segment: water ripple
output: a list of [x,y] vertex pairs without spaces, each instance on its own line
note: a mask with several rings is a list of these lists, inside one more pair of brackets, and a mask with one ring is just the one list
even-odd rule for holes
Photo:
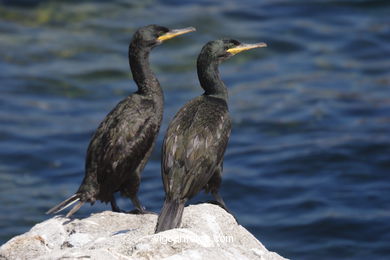
[[[89,140],[99,123],[115,104],[136,89],[129,71],[127,56],[128,43],[135,29],[146,24],[156,23],[175,28],[194,26],[197,32],[157,47],[151,56],[151,64],[164,90],[166,102],[162,130],[158,138],[157,147],[145,169],[139,195],[142,201],[150,210],[159,211],[164,197],[160,174],[160,162],[162,137],[169,121],[180,107],[191,98],[201,94],[196,72],[196,57],[204,42],[223,37],[235,38],[243,42],[267,42],[269,47],[238,55],[219,67],[221,76],[229,89],[229,104],[233,122],[233,130],[224,163],[224,179],[221,192],[227,204],[238,220],[268,247],[291,259],[332,259],[388,259],[390,191],[390,136],[389,47],[390,31],[388,14],[390,6],[385,0],[357,1],[302,1],[274,0],[241,2],[229,0],[222,4],[215,0],[189,1],[63,1],[2,0],[0,6],[0,211],[0,216],[0,244],[15,235],[26,231],[34,224],[47,218],[43,213],[50,207],[75,192],[83,176],[85,155]],[[94,207],[84,206],[78,214],[79,218],[110,207],[98,202]],[[119,206],[128,209],[132,207],[128,199],[118,199]],[[208,195],[200,194],[191,203],[210,200]]]

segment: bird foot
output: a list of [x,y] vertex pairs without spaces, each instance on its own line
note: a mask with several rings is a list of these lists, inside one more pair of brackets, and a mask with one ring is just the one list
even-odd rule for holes
[[217,205],[224,209],[225,210],[229,213],[231,212],[224,206],[226,205],[224,205],[218,201],[214,200],[208,200],[210,201],[206,201],[206,203]]
[[119,208],[114,208],[116,209],[112,209],[113,212],[121,213],[125,213],[127,212]]
[[210,200],[210,201],[205,202],[208,203],[220,206],[222,208],[227,212],[234,217],[234,218],[237,223],[238,225],[239,223],[237,219],[234,214],[232,214],[232,212],[228,209],[227,209],[225,205],[224,205],[218,201],[214,200]]
[[137,208],[135,209],[134,209],[130,211],[126,212],[129,214],[143,215],[144,214],[152,214],[157,215],[157,213],[143,209],[141,210]]

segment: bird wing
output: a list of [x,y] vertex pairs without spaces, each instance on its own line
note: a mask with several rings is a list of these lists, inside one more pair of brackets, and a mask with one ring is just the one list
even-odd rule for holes
[[153,119],[155,116],[153,108],[153,103],[146,100],[138,100],[133,95],[119,103],[105,118],[96,131],[90,143],[87,154],[87,164],[86,166],[88,174],[96,175],[97,183],[102,184],[106,183],[110,178],[110,185],[120,185],[125,176],[129,174],[136,169],[149,149],[153,145],[159,126]]
[[169,126],[163,145],[163,159],[162,163],[164,188],[168,196],[174,197],[180,194],[181,198],[190,198],[203,189],[222,160],[229,138],[231,127],[231,121],[229,116],[226,102],[220,99],[202,96],[191,101],[179,111]]

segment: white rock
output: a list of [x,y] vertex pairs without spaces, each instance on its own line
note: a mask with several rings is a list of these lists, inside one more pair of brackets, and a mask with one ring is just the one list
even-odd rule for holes
[[165,231],[154,235],[157,216],[152,214],[140,215],[117,213],[107,211],[92,215],[84,219],[70,219],[57,216],[34,226],[29,232],[13,238],[0,247],[0,259],[39,259],[43,260],[64,259],[116,259],[120,260],[129,259],[167,259],[171,260],[194,259],[252,259],[275,260],[285,259],[277,254],[269,251],[251,234],[244,228],[236,223],[235,219],[229,214],[218,206],[210,204],[202,204],[185,207],[181,228]]

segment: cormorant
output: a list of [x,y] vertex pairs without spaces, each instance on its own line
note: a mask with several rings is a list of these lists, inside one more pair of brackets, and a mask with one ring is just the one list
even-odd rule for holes
[[266,43],[250,44],[243,44],[235,40],[216,40],[207,43],[202,49],[197,60],[197,68],[198,76],[201,86],[205,91],[203,95],[193,99],[180,109],[170,124],[164,138],[162,158],[162,177],[165,193],[165,201],[157,222],[155,233],[170,229],[179,227],[181,220],[185,203],[203,189],[211,193],[218,203],[227,210],[224,202],[218,192],[220,187],[224,153],[227,145],[231,129],[231,120],[229,115],[227,102],[228,96],[227,89],[219,75],[218,66],[221,62],[242,51],[260,47],[266,47]]
[[68,217],[75,213],[84,203],[88,202],[92,204],[97,200],[104,202],[110,202],[113,211],[120,212],[113,194],[119,191],[121,195],[130,198],[138,213],[146,213],[138,199],[137,194],[140,183],[140,175],[153,149],[162,120],[163,110],[163,93],[159,83],[149,64],[149,55],[152,49],[164,41],[185,33],[196,31],[193,27],[171,30],[165,27],[154,25],[148,25],[137,30],[134,34],[129,46],[129,63],[134,80],[138,87],[138,91],[130,95],[120,102],[105,118],[99,126],[90,142],[87,152],[84,178],[77,192],[72,196],[51,209],[46,214],[56,213],[78,201],[79,201],[66,216]]

